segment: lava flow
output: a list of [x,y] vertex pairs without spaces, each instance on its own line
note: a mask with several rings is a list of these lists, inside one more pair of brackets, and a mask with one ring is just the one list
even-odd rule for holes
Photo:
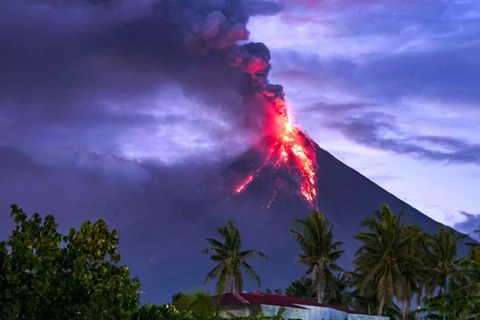
[[292,125],[292,119],[286,106],[285,101],[283,97],[270,100],[270,111],[267,122],[265,126],[265,134],[271,139],[268,139],[268,147],[267,158],[264,164],[256,170],[254,174],[250,174],[235,190],[238,194],[246,188],[249,183],[253,181],[266,164],[273,163],[274,167],[286,166],[292,172],[292,165],[300,177],[300,193],[313,208],[316,208],[317,189],[315,152],[312,148],[313,144],[309,140],[298,128]]

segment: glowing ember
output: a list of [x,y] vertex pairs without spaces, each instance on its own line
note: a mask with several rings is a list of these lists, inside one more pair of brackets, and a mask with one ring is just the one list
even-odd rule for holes
[[283,98],[277,98],[271,101],[271,112],[268,116],[268,122],[265,127],[267,136],[272,137],[268,141],[268,154],[266,163],[255,172],[255,174],[249,175],[244,181],[236,190],[237,193],[242,192],[249,183],[254,179],[265,164],[272,161],[277,169],[283,165],[289,168],[293,165],[300,176],[300,191],[304,198],[309,202],[312,207],[316,207],[317,188],[315,160],[315,153],[309,140],[298,128],[292,125],[292,121]]
[[239,193],[243,191],[248,184],[252,181],[253,181],[254,177],[254,175],[249,175],[245,180],[236,190],[237,193]]

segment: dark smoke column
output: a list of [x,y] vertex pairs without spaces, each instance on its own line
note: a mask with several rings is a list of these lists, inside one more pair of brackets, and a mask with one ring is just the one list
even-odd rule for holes
[[[292,125],[285,101],[285,96],[282,86],[268,83],[268,74],[271,67],[270,62],[270,51],[264,43],[253,43],[239,44],[240,41],[248,40],[249,33],[246,27],[248,20],[248,2],[244,1],[211,0],[195,2],[197,8],[203,4],[202,10],[187,12],[188,27],[185,31],[184,43],[192,50],[199,50],[205,54],[219,55],[221,62],[227,67],[239,70],[248,77],[247,90],[241,90],[244,94],[244,99],[248,101],[253,95],[262,117],[263,132],[268,139],[267,161],[278,167],[284,165],[294,169],[299,177],[300,191],[304,198],[316,209],[317,190],[315,153],[311,146],[310,139],[297,128]],[[242,184],[235,189],[240,192],[252,181],[262,168],[259,168],[256,172],[248,176]],[[183,3],[193,5],[193,1],[183,1]]]

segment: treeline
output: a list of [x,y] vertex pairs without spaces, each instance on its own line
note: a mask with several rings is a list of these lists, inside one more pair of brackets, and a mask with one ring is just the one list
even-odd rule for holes
[[[346,308],[368,314],[384,315],[394,319],[480,319],[480,247],[478,243],[466,243],[469,247],[468,253],[461,257],[457,254],[458,247],[464,238],[456,234],[453,230],[443,227],[435,234],[429,235],[418,226],[405,223],[401,214],[394,214],[387,205],[382,205],[372,216],[361,223],[362,231],[353,237],[361,244],[353,262],[353,271],[343,270],[336,262],[344,254],[343,242],[335,241],[333,228],[324,215],[314,211],[307,218],[295,220],[290,231],[302,250],[296,262],[305,265],[307,269],[305,276],[294,282],[284,291],[286,295],[316,300],[317,302]],[[241,251],[239,246],[241,242],[239,233],[232,221],[217,230],[221,239],[207,239],[213,252],[210,258],[218,264],[206,277],[218,277],[217,289],[222,290],[226,283],[229,291],[242,289],[242,268],[255,282],[260,283],[259,278],[245,260],[256,255],[264,258],[264,254],[253,250]],[[276,289],[274,293],[281,294],[284,290]],[[476,232],[480,234],[480,228]],[[414,311],[412,305],[416,306]]]
[[[383,204],[372,216],[361,224],[362,231],[353,237],[361,244],[353,262],[353,270],[344,270],[336,263],[344,253],[343,243],[335,240],[333,227],[324,215],[314,212],[304,219],[294,220],[290,232],[302,249],[296,262],[306,266],[305,276],[291,283],[285,290],[275,289],[274,293],[315,300],[322,303],[346,308],[368,314],[385,315],[393,319],[477,319],[480,315],[480,247],[478,243],[468,243],[468,253],[462,257],[457,254],[459,243],[464,240],[450,229],[440,228],[436,234],[430,235],[417,226],[405,223],[401,214],[396,214]],[[48,215],[44,219],[37,213],[30,218],[18,207],[13,204],[11,214],[15,229],[6,241],[0,242],[0,319],[168,319],[172,320],[191,319],[217,319],[222,315],[220,306],[205,293],[175,294],[170,304],[160,306],[149,304],[140,307],[140,281],[131,277],[128,267],[119,265],[120,257],[117,251],[119,240],[117,231],[111,231],[102,219],[94,223],[84,222],[78,230],[73,229],[66,235],[59,234],[54,216]],[[243,290],[244,273],[260,285],[260,278],[248,261],[253,257],[266,258],[265,254],[256,250],[243,250],[240,232],[232,220],[215,230],[218,238],[206,238],[208,246],[204,251],[216,265],[206,276],[207,281],[215,278],[217,293]],[[270,318],[261,315],[244,319],[281,319],[281,311],[276,317]]]
[[[220,315],[219,305],[212,300],[209,294],[204,293],[176,296],[175,303],[158,306],[150,304],[140,306],[140,281],[136,278],[132,278],[128,267],[119,265],[120,256],[117,250],[119,242],[117,231],[109,229],[105,221],[101,219],[94,223],[86,222],[81,225],[78,230],[72,229],[65,235],[60,234],[57,229],[58,225],[54,217],[48,214],[44,219],[38,213],[29,218],[19,206],[13,205],[11,209],[11,217],[14,223],[14,229],[9,237],[0,243],[0,320],[31,320],[36,319],[47,320],[119,320],[209,320],[218,319]],[[282,319],[281,315],[270,317],[259,315],[255,317],[236,317],[244,320],[265,319],[278,320]]]

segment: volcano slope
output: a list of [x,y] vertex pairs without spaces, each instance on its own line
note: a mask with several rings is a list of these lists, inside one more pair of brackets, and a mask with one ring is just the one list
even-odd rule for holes
[[[174,291],[189,290],[202,287],[204,277],[214,266],[207,256],[201,254],[200,250],[205,247],[204,237],[216,237],[214,229],[229,219],[235,220],[243,237],[243,248],[248,249],[258,249],[267,254],[268,260],[251,261],[262,281],[262,288],[284,288],[292,281],[303,275],[305,268],[293,263],[299,253],[299,248],[289,231],[295,218],[305,218],[311,210],[310,206],[301,195],[291,173],[285,168],[276,169],[267,165],[249,185],[240,193],[231,195],[240,182],[264,163],[265,157],[256,149],[252,149],[231,163],[224,172],[225,181],[225,194],[217,194],[207,199],[191,199],[191,205],[199,213],[196,228],[188,232],[179,228],[174,238],[182,239],[175,249],[170,250],[159,260],[140,267],[145,293],[144,299],[150,301],[166,301]],[[318,169],[319,195],[317,204],[320,211],[325,214],[334,226],[334,236],[345,243],[346,252],[340,262],[344,268],[351,269],[351,262],[359,245],[353,240],[353,236],[360,231],[360,222],[371,216],[380,204],[387,203],[397,213],[404,209],[406,221],[420,226],[429,233],[434,233],[441,225],[383,189],[354,170],[344,164],[315,144]],[[123,233],[122,239],[134,234],[147,234],[154,231],[147,228],[155,228],[144,224],[135,231],[131,230]],[[257,288],[247,281],[244,290],[252,290]],[[137,265],[139,260],[135,259],[131,262]]]
[[[201,250],[206,247],[205,237],[216,237],[215,229],[230,219],[235,220],[243,237],[243,248],[260,250],[268,254],[268,259],[251,261],[262,280],[262,288],[284,288],[292,281],[303,275],[305,268],[294,263],[300,250],[289,231],[294,219],[306,217],[312,209],[300,193],[298,185],[290,172],[283,167],[276,169],[267,165],[252,182],[238,195],[233,192],[241,181],[264,163],[263,145],[247,152],[240,157],[221,166],[191,168],[191,164],[181,170],[166,169],[162,172],[153,170],[143,185],[127,184],[110,176],[102,177],[92,171],[67,167],[56,168],[39,165],[25,154],[11,148],[0,148],[0,203],[0,240],[9,235],[12,227],[7,208],[12,203],[20,204],[28,213],[55,214],[62,233],[88,219],[93,221],[103,216],[111,227],[119,230],[121,259],[142,282],[142,301],[159,303],[168,302],[172,293],[203,288],[205,275],[215,266]],[[347,251],[340,262],[346,269],[350,269],[352,258],[358,246],[351,237],[360,231],[359,222],[370,216],[383,203],[388,203],[396,213],[404,208],[407,221],[419,225],[428,232],[435,232],[440,225],[381,188],[315,145],[319,189],[318,208],[333,223],[335,237],[345,243]],[[258,288],[247,281],[244,290],[253,290]],[[276,193],[276,195],[269,209],[267,206]]]

